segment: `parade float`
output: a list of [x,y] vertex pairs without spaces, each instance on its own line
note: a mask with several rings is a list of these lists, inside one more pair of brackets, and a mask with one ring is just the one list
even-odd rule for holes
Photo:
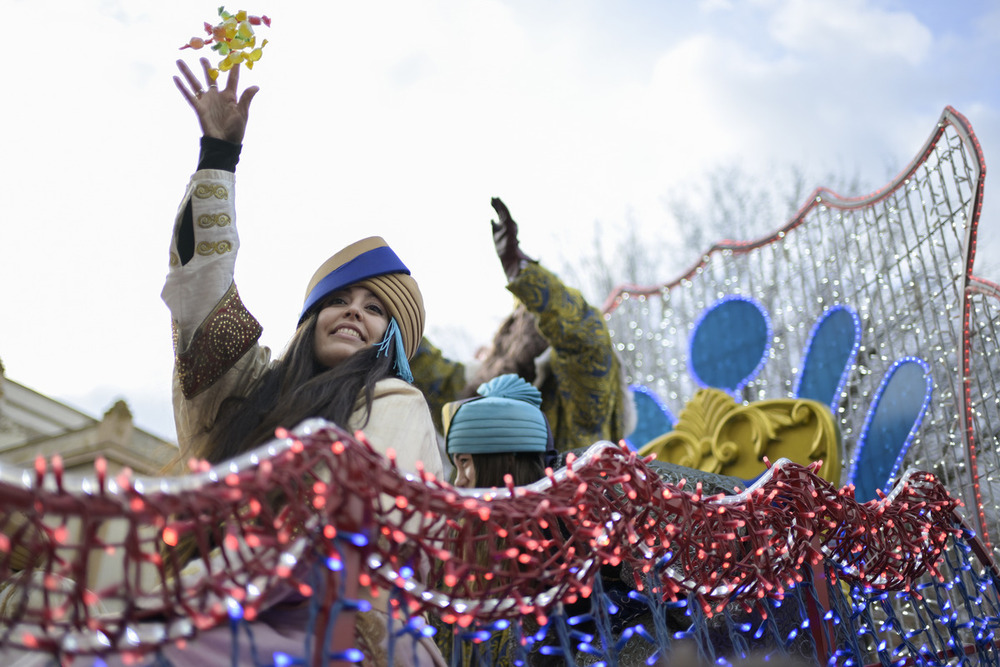
[[[32,469],[0,465],[0,648],[13,654],[43,653],[74,664],[157,664],[160,649],[194,642],[210,628],[230,629],[232,664],[307,665],[362,661],[359,649],[334,645],[336,623],[367,604],[347,594],[351,583],[390,594],[390,658],[400,636],[435,636],[454,664],[667,665],[677,645],[693,646],[705,664],[733,664],[753,655],[820,665],[997,665],[1000,612],[998,439],[1000,287],[973,275],[986,165],[973,129],[962,115],[947,107],[913,162],[885,187],[867,196],[847,199],[820,187],[792,219],[764,239],[715,243],[681,276],[658,285],[624,285],[610,294],[603,308],[636,398],[640,426],[624,442],[601,442],[569,454],[541,480],[527,487],[463,490],[425,473],[405,474],[355,434],[318,419],[289,426],[263,447],[216,466],[193,461],[188,475],[155,478],[107,471],[100,461],[89,476],[65,473],[60,458],[38,459]],[[298,653],[260,654],[254,644],[254,623],[278,585],[295,588],[309,607],[309,639]],[[193,534],[194,556],[181,562],[171,547]],[[345,553],[364,554],[356,580],[348,583]],[[96,560],[115,562],[113,578],[91,576]]]

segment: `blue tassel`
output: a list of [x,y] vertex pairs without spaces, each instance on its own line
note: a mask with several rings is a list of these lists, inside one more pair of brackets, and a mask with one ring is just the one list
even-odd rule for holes
[[394,369],[400,378],[409,383],[413,384],[413,377],[407,359],[403,342],[402,336],[395,318],[390,317],[390,322],[385,335],[381,342],[375,344],[378,348],[377,356],[384,354],[388,355],[390,345],[394,345],[395,351]]

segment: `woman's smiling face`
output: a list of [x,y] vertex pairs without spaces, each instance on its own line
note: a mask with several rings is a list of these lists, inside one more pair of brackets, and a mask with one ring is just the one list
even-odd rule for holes
[[389,314],[382,301],[366,288],[354,285],[335,291],[325,298],[317,317],[314,341],[314,354],[317,362],[331,369],[353,354],[383,340],[389,323]]

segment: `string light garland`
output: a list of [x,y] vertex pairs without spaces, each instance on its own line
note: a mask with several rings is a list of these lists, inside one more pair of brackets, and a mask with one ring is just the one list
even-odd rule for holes
[[[912,471],[888,496],[864,504],[854,501],[852,487],[836,488],[807,468],[782,460],[744,493],[706,497],[699,486],[665,483],[648,462],[626,447],[602,442],[530,487],[462,491],[424,472],[406,475],[368,445],[360,433],[354,435],[316,419],[241,458],[215,466],[193,461],[191,474],[172,478],[136,478],[126,471],[112,477],[100,461],[92,477],[70,478],[59,459],[37,461],[33,474],[0,466],[3,526],[19,515],[27,521],[0,542],[0,574],[10,579],[13,551],[22,546],[35,556],[33,568],[45,577],[14,577],[5,594],[23,613],[0,633],[2,644],[59,654],[145,654],[223,623],[251,629],[264,601],[276,586],[291,586],[316,599],[326,580],[314,578],[317,568],[331,576],[343,570],[343,548],[360,548],[366,553],[362,584],[392,591],[396,617],[406,632],[430,634],[420,615],[430,613],[483,641],[493,631],[532,620],[537,628],[557,634],[553,624],[567,606],[601,603],[601,568],[616,567],[628,573],[633,597],[650,606],[681,605],[703,623],[740,614],[766,621],[777,605],[798,603],[817,566],[826,564],[832,578],[864,596],[899,592],[919,597],[918,586],[952,576],[943,559],[951,544],[968,538],[956,522],[958,504],[931,474]],[[98,590],[56,585],[84,573],[95,552],[117,553],[123,560],[121,578]],[[201,526],[195,560],[183,567],[167,549],[196,526]],[[106,520],[128,525],[120,542],[101,537]],[[365,507],[363,524],[347,512],[346,498],[360,499]],[[98,614],[96,602],[129,601],[118,614]],[[260,500],[278,491],[288,500],[278,511]],[[144,567],[159,573],[144,584],[135,574]],[[336,597],[343,610],[365,604]],[[625,639],[646,640],[635,626]],[[44,591],[49,597],[44,604],[31,596]],[[522,648],[547,640],[528,637]]]

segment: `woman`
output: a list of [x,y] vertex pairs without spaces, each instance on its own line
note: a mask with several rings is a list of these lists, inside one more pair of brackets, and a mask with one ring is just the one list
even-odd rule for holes
[[[516,374],[503,374],[478,387],[478,396],[445,404],[442,409],[442,421],[447,452],[455,468],[454,486],[462,488],[479,488],[506,487],[508,477],[514,486],[525,486],[545,476],[546,455],[555,456],[551,431],[541,407],[542,396],[539,390]],[[431,619],[438,630],[436,641],[443,655],[448,656],[449,662],[467,667],[485,664],[507,667],[519,664],[519,650],[515,636],[509,629],[493,633],[489,640],[481,643],[456,642],[456,630],[439,619]],[[470,558],[484,565],[491,560],[490,542],[494,542],[492,552],[497,553],[504,541],[492,535],[480,535],[473,542],[465,544]],[[531,665],[539,664],[538,655],[533,655],[529,661]]]
[[515,374],[503,374],[481,385],[477,391],[478,397],[446,404],[442,411],[447,452],[456,469],[454,485],[463,488],[505,487],[507,474],[515,486],[527,485],[544,477],[546,452],[554,453],[551,432],[541,408],[542,397],[539,390]]
[[[223,90],[209,77],[210,63],[202,58],[205,86],[181,60],[175,84],[196,114],[203,132],[200,160],[178,212],[171,244],[170,268],[162,295],[172,314],[175,344],[174,409],[181,460],[196,457],[219,463],[272,439],[277,426],[292,427],[309,417],[323,417],[350,430],[363,429],[372,447],[384,453],[393,448],[399,469],[415,473],[419,461],[427,472],[440,476],[443,470],[431,415],[422,394],[412,385],[408,362],[418,346],[423,331],[424,313],[421,293],[406,267],[380,237],[369,237],[345,247],[320,266],[308,284],[296,332],[281,357],[272,361],[269,350],[257,343],[262,328],[243,306],[232,278],[239,241],[235,230],[234,176],[255,86],[237,96],[239,67],[231,69]],[[305,602],[291,593],[283,603],[264,611],[253,625],[258,652],[281,650],[301,655],[305,631]],[[366,664],[381,665],[385,663],[385,598],[372,600],[373,612],[357,614],[357,642],[366,654]],[[201,634],[186,650],[172,648],[165,652],[173,664],[204,663],[216,655],[212,632],[220,631],[220,657],[229,655],[228,627]],[[443,664],[440,655],[429,640],[408,648],[396,643],[397,664]],[[348,569],[360,568],[359,553],[344,555]],[[267,633],[272,620],[276,631]]]

